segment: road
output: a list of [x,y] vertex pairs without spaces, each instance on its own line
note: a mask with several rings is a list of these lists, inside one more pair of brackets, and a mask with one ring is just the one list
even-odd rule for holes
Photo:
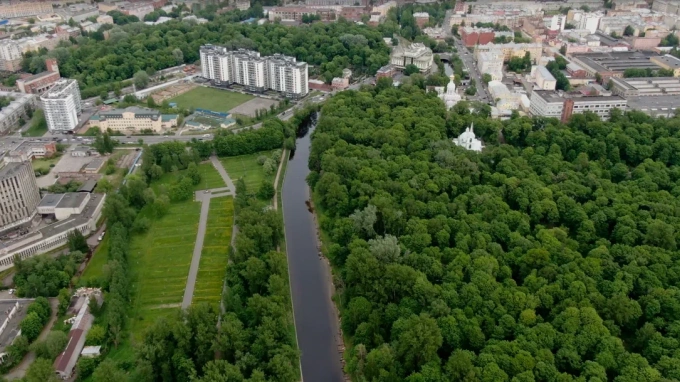
[[287,167],[282,192],[283,213],[291,292],[298,345],[301,352],[301,364],[303,381],[312,382],[322,381],[327,382],[343,382],[341,358],[337,348],[343,344],[337,342],[338,324],[331,297],[331,275],[325,261],[320,257],[313,216],[308,210],[306,203],[310,198],[309,189],[305,179],[309,173],[308,162],[310,151],[311,128],[307,135],[297,140],[295,152]]
[[473,54],[464,45],[460,39],[455,39],[455,46],[467,72],[470,74],[471,78],[475,80],[477,91],[477,96],[469,97],[471,99],[475,99],[487,103],[491,101],[490,96],[482,80],[481,75],[475,62]]

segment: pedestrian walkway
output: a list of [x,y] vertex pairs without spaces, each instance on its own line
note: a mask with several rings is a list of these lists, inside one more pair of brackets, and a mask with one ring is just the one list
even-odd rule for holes
[[231,179],[222,165],[216,157],[212,155],[211,159],[213,166],[217,169],[227,186],[208,190],[200,190],[195,192],[195,200],[202,203],[198,229],[185,291],[182,303],[182,309],[187,309],[191,304],[193,297],[200,261],[207,224],[208,215],[210,206],[210,200],[215,197],[231,196],[235,196],[235,187]]

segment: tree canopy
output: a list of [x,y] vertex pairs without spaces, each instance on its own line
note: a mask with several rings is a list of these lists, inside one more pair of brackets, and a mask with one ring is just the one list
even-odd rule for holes
[[[342,327],[351,344],[346,369],[356,381],[655,381],[680,379],[680,257],[676,251],[680,226],[680,118],[653,119],[640,112],[613,111],[607,123],[592,114],[574,114],[566,125],[554,119],[517,117],[503,123],[469,111],[469,103],[461,102],[448,113],[436,95],[407,84],[338,93],[324,106],[312,141],[309,182],[322,215],[319,224],[328,235],[327,252],[340,278]],[[487,147],[479,154],[453,145],[450,140],[472,124]]]

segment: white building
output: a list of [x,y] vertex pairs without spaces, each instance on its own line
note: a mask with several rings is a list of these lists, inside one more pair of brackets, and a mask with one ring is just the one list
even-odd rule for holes
[[560,31],[560,32],[564,30],[566,22],[566,16],[564,15],[555,15],[551,17],[545,22],[547,28],[554,31]]
[[564,105],[564,99],[551,91],[534,91],[531,93],[530,104],[531,115],[548,117],[561,118]]
[[407,66],[412,64],[418,67],[421,72],[429,71],[432,66],[434,57],[431,49],[427,48],[423,43],[412,43],[406,46],[401,44],[395,47],[392,52],[391,59],[391,64],[396,67],[403,70]]
[[544,90],[555,90],[556,86],[556,80],[549,70],[544,66],[536,66],[533,74],[536,85],[539,89]]
[[72,131],[78,126],[78,116],[82,113],[81,97],[77,81],[73,79],[61,79],[55,83],[55,85],[40,97],[43,107],[49,131]]
[[5,71],[14,72],[19,70],[21,61],[23,57],[22,54],[22,50],[19,43],[15,40],[8,39],[0,41],[0,71]]
[[462,98],[456,91],[456,86],[454,81],[456,76],[452,74],[450,77],[450,81],[446,88],[446,92],[444,92],[444,87],[437,87],[436,90],[440,99],[445,103],[447,109],[449,109],[456,105]]
[[295,58],[277,54],[262,58],[258,52],[241,49],[234,51],[230,51],[223,47],[208,45],[203,45],[200,50],[202,76],[213,81],[217,85],[227,85],[235,83],[245,86],[249,91],[264,91],[270,89],[281,92],[288,97],[297,98],[304,96],[309,92],[308,85],[308,65],[304,62],[297,62]]
[[617,108],[625,111],[627,107],[627,100],[619,96],[578,96],[568,95],[562,96],[553,91],[536,90],[531,93],[531,99],[530,110],[532,115],[558,118],[565,122],[574,114],[578,114],[588,112],[594,113],[604,120],[608,119],[612,109]]
[[476,137],[473,131],[473,125],[472,125],[464,131],[458,138],[453,138],[453,143],[458,146],[472,151],[481,152],[483,148],[482,142],[478,139]]
[[480,52],[477,57],[477,62],[478,68],[480,73],[485,74],[485,73],[490,75],[493,81],[501,81],[503,74],[502,70],[503,68],[503,53],[499,50],[494,50],[486,52]]
[[4,133],[14,128],[20,127],[22,119],[24,122],[29,120],[27,112],[36,108],[36,97],[32,94],[27,94],[21,93],[0,91],[0,97],[6,97],[11,99],[11,102],[0,110],[0,134]]
[[600,20],[604,15],[600,13],[587,13],[580,11],[574,13],[573,18],[574,24],[576,29],[587,30],[592,34],[593,34],[597,31],[599,26]]

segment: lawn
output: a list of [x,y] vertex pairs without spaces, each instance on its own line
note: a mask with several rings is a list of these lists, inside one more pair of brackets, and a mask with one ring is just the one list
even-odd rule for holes
[[26,131],[22,133],[22,136],[27,137],[40,137],[44,135],[48,130],[47,123],[42,110],[38,109],[34,113],[33,117],[31,121],[31,126]]
[[130,266],[133,282],[134,297],[131,312],[130,330],[134,339],[138,339],[144,329],[152,324],[158,317],[170,314],[178,308],[182,301],[195,242],[201,205],[193,200],[171,204],[166,215],[158,220],[154,220],[149,230],[144,234],[133,236],[130,245]]
[[[201,173],[201,182],[194,187],[194,191],[206,189],[226,187],[226,185],[218,172],[210,162],[204,163],[198,165],[199,172]],[[183,170],[173,173],[164,173],[158,181],[154,182],[151,186],[158,196],[162,185],[168,187],[175,183],[178,176],[184,173],[187,170]]]
[[253,154],[230,157],[222,157],[220,160],[231,178],[235,182],[242,177],[244,178],[248,192],[251,193],[257,192],[263,180],[265,179],[273,181],[275,177],[275,173],[269,176],[265,175],[263,167],[257,163],[257,158],[262,155],[269,157],[271,156],[272,151],[266,151]]
[[107,263],[108,257],[109,239],[109,235],[105,235],[104,239],[100,243],[93,254],[86,268],[81,276],[81,281],[99,279],[103,277],[103,266]]
[[35,159],[31,162],[33,170],[35,171],[41,168],[43,168],[47,170],[50,170],[50,165],[56,165],[59,161],[61,159],[61,155],[56,155],[50,158],[45,158]]
[[249,95],[206,87],[196,87],[190,91],[168,100],[170,103],[175,102],[179,107],[188,108],[200,108],[220,112],[227,112],[239,105],[254,98],[255,97]]
[[233,220],[233,197],[220,197],[211,200],[207,223],[207,227],[204,240],[197,279],[192,304],[204,302],[213,303],[219,303],[221,297],[222,287],[228,260],[228,253],[231,239]]

